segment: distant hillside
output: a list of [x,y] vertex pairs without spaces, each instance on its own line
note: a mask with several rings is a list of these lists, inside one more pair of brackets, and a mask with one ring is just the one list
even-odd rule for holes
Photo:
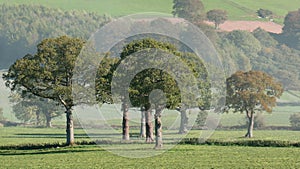
[[110,21],[111,17],[80,11],[64,11],[60,9],[44,7],[45,6],[29,5],[14,5],[0,4],[0,53],[1,53],[0,60],[0,69],[7,69],[16,59],[20,58],[29,53],[36,51],[36,45],[42,40],[46,38],[55,37],[65,35],[87,39],[91,36],[91,34],[97,30],[106,23]]
[[206,10],[218,8],[219,9],[224,9],[228,12],[229,16],[229,20],[262,20],[257,17],[256,11],[261,8],[271,10],[275,15],[275,17],[274,21],[278,23],[283,23],[284,18],[289,11],[293,11],[298,9],[299,7],[300,9],[300,1],[298,0],[203,0]]
[[[49,7],[60,8],[66,10],[84,10],[90,12],[94,12],[100,14],[108,14],[112,16],[121,16],[135,13],[144,12],[154,12],[171,13],[172,9],[172,4],[173,0],[100,0],[96,1],[78,0],[73,0],[72,2],[65,0],[0,0],[0,3],[13,4],[35,4],[44,5]],[[300,6],[300,0],[233,0],[202,0],[206,10],[207,11],[211,9],[224,9],[228,11],[229,16],[229,20],[259,20],[256,15],[256,11],[260,8],[271,10],[276,16],[275,21],[279,23],[283,23],[283,19],[286,14],[290,11],[297,10]]]

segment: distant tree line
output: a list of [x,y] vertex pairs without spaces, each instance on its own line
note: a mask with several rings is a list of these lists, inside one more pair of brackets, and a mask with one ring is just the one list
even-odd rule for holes
[[33,53],[35,50],[38,43],[45,38],[54,37],[65,35],[84,39],[88,39],[90,35],[106,23],[112,19],[108,16],[101,16],[95,13],[80,11],[64,11],[59,9],[49,8],[43,6],[31,5],[11,5],[1,4],[0,7],[0,46],[1,56],[0,69],[8,68],[16,59],[27,53]]
[[[227,33],[223,32],[217,32],[208,26],[202,23],[205,18],[204,6],[195,1],[179,1],[174,1],[174,9],[173,14],[187,19],[199,26],[215,45],[217,49],[222,57],[224,66],[228,76],[237,70],[248,70],[252,69],[266,72],[280,80],[286,89],[300,89],[299,84],[299,57],[299,45],[300,34],[299,36],[300,28],[296,25],[300,19],[299,11],[293,11],[288,14],[285,19],[285,24],[282,34],[275,34],[269,33],[261,29],[257,29],[252,33],[245,31],[235,31]],[[5,13],[5,15],[0,15],[0,40],[2,45],[0,46],[1,56],[0,69],[8,68],[15,60],[27,53],[34,53],[37,43],[46,38],[67,35],[73,37],[78,37],[86,40],[90,34],[112,19],[106,16],[100,16],[94,13],[90,13],[82,11],[63,11],[59,9],[54,9],[41,6],[25,5],[8,5],[2,4],[0,8],[1,13]],[[217,20],[216,24],[220,22],[219,18],[212,9],[213,19]],[[194,2],[199,5],[197,7],[182,7],[182,5],[195,6]]]

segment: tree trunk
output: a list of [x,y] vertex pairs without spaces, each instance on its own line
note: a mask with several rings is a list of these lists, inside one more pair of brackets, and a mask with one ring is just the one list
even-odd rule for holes
[[67,137],[66,144],[69,145],[74,145],[74,133],[73,118],[71,109],[67,109],[66,112],[66,120],[67,118],[66,131]]
[[252,138],[253,137],[253,133],[254,121],[254,112],[250,112],[252,113],[247,113],[247,115],[249,122],[248,129],[246,134],[245,137]]
[[219,24],[215,22],[215,29],[218,30],[219,28]]
[[40,114],[39,110],[37,111],[36,112],[36,124],[37,126],[41,125]]
[[140,132],[140,136],[141,138],[145,138],[146,136],[146,125],[145,112],[145,108],[141,108],[141,123]]
[[157,106],[155,109],[155,129],[156,143],[155,148],[158,149],[163,147],[162,132],[162,125],[161,114],[163,110],[163,107],[161,106]]
[[[52,117],[48,114],[46,116],[46,127],[48,128],[52,128],[52,123],[51,120],[52,122]],[[49,113],[49,112],[48,111],[48,113]]]
[[149,109],[145,111],[146,127],[146,142],[152,142],[153,140],[153,127],[151,118],[152,116],[151,109]]
[[129,121],[128,112],[129,114],[128,110],[129,112],[128,104],[124,102],[123,101],[122,108],[123,114],[122,129],[122,137],[123,135],[122,139],[125,140],[130,140],[129,133]]
[[180,110],[181,116],[181,121],[180,125],[179,134],[183,134],[187,133],[188,129],[187,131],[188,120],[187,111],[185,108],[181,108]]

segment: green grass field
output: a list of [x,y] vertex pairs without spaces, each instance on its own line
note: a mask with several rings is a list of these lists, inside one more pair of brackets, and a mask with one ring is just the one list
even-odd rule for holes
[[[9,145],[29,144],[42,143],[55,143],[59,142],[63,143],[65,140],[65,132],[64,128],[43,128],[9,127],[0,128],[0,146]],[[300,131],[274,130],[254,130],[254,139],[263,140],[273,140],[296,141],[300,141]],[[243,137],[246,132],[246,128],[241,130],[234,130],[230,131],[226,130],[218,130],[211,132],[210,140],[211,139],[223,141],[232,141],[243,140],[247,139]],[[91,140],[89,136],[86,134],[87,130],[79,129],[75,129],[75,140],[78,141],[87,140]],[[197,138],[204,136],[201,134],[206,134],[205,131],[197,130],[192,130],[184,137],[191,138]],[[107,140],[111,138],[107,135],[109,130],[102,129],[98,129],[97,133],[99,138]],[[179,137],[176,130],[166,132],[168,131],[163,130],[164,134],[166,138],[174,138]],[[114,136],[121,139],[121,130],[117,129]],[[131,129],[129,133],[138,133],[138,129]],[[139,140],[139,139],[132,137],[133,140]],[[143,138],[139,141],[143,142]],[[167,139],[166,142],[171,141]],[[95,134],[96,132],[92,133]]]
[[[177,145],[169,150],[164,149],[156,151],[163,154],[147,158],[127,158],[118,156],[109,151],[116,150],[123,145],[117,145],[108,149],[104,149],[100,146],[90,145],[80,145],[73,147],[67,147],[30,150],[12,150],[4,149],[0,150],[0,160],[2,163],[0,168],[300,168],[300,152],[299,148],[295,148],[287,147],[283,148],[269,147],[252,147],[230,146],[187,145]],[[14,127],[8,128],[0,128],[0,146],[15,144],[64,142],[64,129],[26,128]],[[293,140],[298,141],[300,137],[299,131],[255,131],[255,139]],[[240,136],[244,134],[244,131],[216,131],[211,138],[225,140],[242,140]],[[87,140],[83,130],[77,129],[75,136],[77,140]],[[136,149],[138,145],[134,144],[126,144],[126,149],[131,150]],[[199,131],[193,131],[186,137],[194,137],[198,135]],[[146,153],[153,150],[152,149],[142,149]]]
[[160,155],[154,157],[148,158],[134,159],[117,156],[98,147],[94,146],[85,146],[70,148],[65,148],[38,150],[0,151],[1,168],[231,168],[273,168],[300,168],[299,159],[300,153],[299,149],[289,148],[275,148],[253,147],[232,147],[208,146],[180,145]]
[[229,15],[230,20],[261,20],[257,18],[256,11],[261,8],[270,10],[276,15],[275,20],[275,21],[279,23],[283,23],[283,20],[288,11],[292,11],[297,10],[300,6],[300,1],[298,0],[289,0],[285,1],[281,0],[271,0],[273,1],[267,0],[203,0],[203,2],[207,10],[216,8],[223,9],[227,10]]
[[[112,16],[120,16],[137,13],[144,12],[157,12],[166,13],[170,14],[172,10],[172,0],[165,0],[161,1],[157,0],[103,0],[99,1],[93,0],[88,1],[80,0],[75,0],[71,2],[66,0],[59,1],[57,0],[48,1],[46,0],[0,0],[0,3],[13,4],[37,4],[44,5],[49,7],[60,8],[66,10],[83,10],[93,12],[100,14],[108,14]],[[260,8],[267,9],[273,11],[276,16],[275,21],[279,23],[283,23],[283,18],[289,11],[296,10],[300,7],[300,0],[285,0],[287,1],[279,0],[214,0],[202,0],[206,11],[213,9],[224,9],[228,11],[230,21],[231,20],[259,20],[256,15],[256,11]]]

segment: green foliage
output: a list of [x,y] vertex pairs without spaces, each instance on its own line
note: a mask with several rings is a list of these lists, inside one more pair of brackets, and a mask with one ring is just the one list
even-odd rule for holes
[[35,122],[36,124],[40,123],[36,120],[36,113],[38,110],[39,109],[35,106],[31,106],[23,107],[22,105],[18,104],[13,107],[13,112],[16,118],[24,122],[24,123],[31,122]]
[[223,141],[219,140],[209,139],[203,142],[201,139],[197,138],[185,138],[179,143],[182,144],[203,145],[209,145],[228,146],[242,146],[261,147],[299,147],[300,145],[300,143],[299,142],[295,142],[278,140],[247,140],[229,141]]
[[299,128],[300,130],[300,113],[295,113],[291,115],[289,119],[290,121],[290,123],[293,128],[298,130]]
[[299,25],[300,19],[300,9],[296,10],[298,11],[290,11],[286,16],[284,20],[283,34],[281,35],[280,39],[281,41],[289,46],[298,50],[300,50],[300,23]]
[[34,44],[46,38],[59,36],[66,35],[70,36],[79,37],[85,39],[89,38],[90,34],[94,32],[106,22],[107,22],[111,19],[106,16],[101,16],[94,13],[90,13],[77,11],[63,11],[59,9],[49,8],[43,6],[25,5],[8,5],[2,4],[0,9],[1,13],[5,13],[5,15],[1,15],[1,36],[7,39],[11,43],[15,42],[19,40],[24,40],[30,45]]
[[173,0],[173,9],[172,14],[175,16],[177,16],[185,19],[193,23],[198,23],[202,21],[204,19],[203,15],[204,11],[204,6],[200,0]]
[[154,39],[150,38],[146,38],[141,40],[136,40],[126,45],[123,49],[120,55],[121,59],[124,59],[125,57],[130,55],[138,51],[150,48],[159,49],[172,53],[176,54],[176,53],[178,49],[173,45],[169,43],[159,42],[161,41],[157,41]]
[[292,11],[287,14],[285,18],[284,23],[283,31],[285,34],[294,35],[300,32],[300,24],[299,26],[300,20],[300,9],[296,10],[298,11]]
[[20,59],[15,62],[10,68],[7,74],[3,76],[6,81],[6,85],[13,90],[20,90],[24,93],[30,93],[39,97],[46,98],[53,100],[58,102],[67,108],[71,108],[74,104],[72,99],[71,86],[73,71],[77,57],[85,41],[75,38],[70,38],[66,36],[61,37],[52,39],[46,39],[41,42],[37,47],[37,53],[34,55],[27,55]]
[[261,49],[261,45],[259,41],[249,32],[245,31],[236,30],[229,33],[226,37],[226,39],[227,39],[237,47],[243,51],[248,57],[255,56]]
[[[154,62],[154,64],[164,64],[164,63],[169,55],[173,55],[178,58],[177,62],[184,63],[191,71],[198,81],[197,84],[200,90],[201,98],[195,101],[199,102],[194,104],[195,100],[186,98],[181,98],[181,96],[187,95],[187,91],[180,91],[178,84],[172,76],[167,72],[163,70],[155,69],[147,69],[137,74],[131,82],[130,85],[130,98],[134,106],[140,107],[149,105],[149,97],[152,91],[156,89],[160,89],[166,94],[167,102],[167,107],[173,109],[179,106],[181,102],[188,104],[195,107],[199,106],[204,106],[208,105],[210,94],[209,88],[210,86],[207,80],[207,72],[202,61],[195,55],[190,53],[183,53],[179,52],[175,46],[169,43],[161,42],[152,39],[146,38],[148,39],[137,40],[133,41],[124,47],[120,57],[125,60],[125,57],[140,51],[145,50],[151,48],[157,49],[160,55]],[[176,71],[184,77],[189,77],[186,70],[181,69],[182,65],[172,69],[172,71]],[[187,86],[192,85],[193,81],[192,79],[186,79],[183,83]],[[170,65],[174,65],[179,64],[173,59],[169,59],[168,61]],[[150,58],[149,53],[145,56]],[[130,62],[135,62],[135,60],[131,60]],[[142,59],[148,60],[146,57]],[[143,56],[142,54],[139,55]]]
[[58,106],[57,103],[52,100],[39,98],[33,95],[30,95],[22,96],[19,94],[15,93],[10,96],[10,100],[13,104],[13,113],[15,114],[16,118],[24,122],[33,122],[37,125],[42,125],[42,121],[47,127],[51,127],[51,122],[53,118],[61,116],[64,113],[63,108]]
[[0,16],[0,39],[1,45],[0,49],[2,57],[1,58],[0,68],[7,68],[10,64],[21,56],[27,53],[32,53],[35,49],[36,44],[46,38],[51,38],[66,35],[74,37],[79,37],[83,39],[88,39],[90,35],[111,19],[106,16],[101,16],[94,13],[89,13],[81,11],[63,11],[59,9],[53,9],[42,6],[26,5],[12,5],[0,4],[0,12],[4,14]]
[[204,126],[208,115],[208,112],[206,111],[200,111],[197,116],[197,117],[196,121],[195,121],[198,126]]
[[225,72],[228,77],[232,74],[238,70],[246,71],[253,70],[257,70],[265,72],[273,76],[282,83],[285,89],[294,90],[298,90],[300,82],[299,81],[299,73],[298,75],[300,64],[299,51],[291,48],[289,46],[282,44],[290,40],[289,39],[283,40],[279,39],[286,35],[275,35],[258,28],[251,33],[244,31],[235,31],[227,33],[219,33],[219,39],[216,43],[216,47],[221,57]]
[[[43,40],[37,47],[37,52],[34,56],[29,54],[18,60],[10,67],[7,73],[3,75],[7,86],[13,91],[18,91],[24,94],[32,94],[39,97],[52,100],[58,103],[65,108],[67,124],[67,144],[71,145],[74,143],[74,139],[72,115],[72,107],[78,104],[73,101],[74,97],[78,98],[78,93],[72,96],[72,84],[76,85],[83,78],[73,79],[74,68],[75,66],[75,61],[81,63],[81,60],[76,60],[85,42],[81,39],[77,38],[72,38],[65,36],[56,38]],[[81,96],[82,100],[86,100],[85,95]],[[29,111],[33,113],[33,110]]]
[[[267,39],[258,38],[261,42],[263,44],[262,49],[258,54],[260,56],[256,58],[251,60],[253,67],[253,69],[263,71],[275,77],[282,83],[285,89],[294,90],[298,90],[299,88],[299,76],[297,72],[299,71],[299,51],[291,49],[285,45],[276,45],[278,42],[271,41],[271,38],[268,42],[268,37],[265,38]],[[254,36],[258,36],[257,32],[254,32]]]
[[215,23],[215,29],[218,29],[220,24],[224,23],[227,19],[228,18],[227,13],[227,11],[219,9],[215,9],[208,11],[206,15],[208,20]]
[[116,69],[119,62],[119,60],[118,58],[114,58],[107,56],[105,56],[102,60],[99,66],[97,71],[95,83],[96,93],[95,93],[97,101],[101,104],[104,103],[113,103],[112,95],[111,90],[111,84],[113,76],[113,74]]
[[257,15],[262,18],[268,18],[272,16],[273,14],[273,12],[269,10],[260,8],[261,9],[257,10]]
[[222,62],[224,66],[225,74],[226,72],[226,77],[228,77],[232,74],[238,70],[241,70],[246,71],[251,70],[252,66],[250,58],[241,50],[236,46],[232,42],[225,38],[220,38],[223,39],[219,41],[218,44],[217,48],[221,56]]
[[[169,93],[167,95],[169,106],[175,107],[180,100],[180,98],[176,97],[175,98],[173,93],[179,93],[179,90],[174,80],[168,73],[158,69],[148,69],[144,70],[136,75],[132,80],[130,84],[130,99],[133,104],[133,106],[150,108],[150,102],[149,97],[152,91],[156,89],[160,89],[165,93]],[[151,57],[152,53],[145,51],[146,55],[143,55],[143,50],[153,49],[157,49],[171,54],[177,51],[176,47],[168,43],[160,42],[150,38],[139,40],[135,40],[123,47],[122,53],[120,55],[121,59],[125,59],[129,56],[142,50],[142,52],[139,56],[146,58],[140,58],[148,62]],[[130,63],[135,63],[137,58],[133,57],[130,61]],[[159,58],[155,62],[157,64],[161,64]],[[137,69],[134,67],[128,67],[128,69]],[[174,92],[169,92],[171,86]],[[156,103],[159,103],[158,99]],[[174,105],[171,103],[174,102]]]
[[253,33],[252,33],[255,38],[260,41],[261,45],[265,47],[276,47],[276,46],[278,43],[278,41],[277,41],[266,31],[260,28],[258,28],[254,30]]

